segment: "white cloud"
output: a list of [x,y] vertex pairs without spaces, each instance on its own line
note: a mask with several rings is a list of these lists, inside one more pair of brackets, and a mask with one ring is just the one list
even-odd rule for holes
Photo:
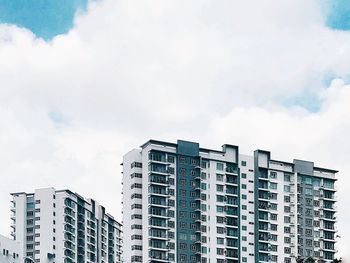
[[[340,209],[344,208],[349,197],[345,188],[350,183],[346,176],[350,169],[347,159],[350,154],[347,137],[350,130],[349,106],[350,102],[350,89],[339,79],[326,89],[325,78],[330,75],[345,79],[349,78],[350,58],[350,33],[330,30],[325,25],[318,1],[181,1],[149,1],[105,0],[91,3],[87,13],[78,15],[73,29],[66,35],[59,36],[48,43],[34,37],[30,32],[9,25],[0,25],[0,149],[0,174],[3,179],[0,194],[0,211],[6,211],[9,206],[8,192],[27,190],[52,185],[58,188],[71,188],[85,196],[93,196],[110,209],[120,218],[120,162],[123,153],[152,137],[167,140],[182,138],[192,139],[215,148],[222,143],[239,144],[245,153],[257,148],[271,149],[276,158],[300,158],[313,160],[318,164],[341,170],[340,175]],[[285,102],[307,91],[322,102],[320,113],[311,113],[298,107],[284,108]],[[341,253],[345,254],[345,244],[350,243],[350,228],[345,224],[350,214],[343,209],[340,215],[343,240]],[[0,232],[7,232],[9,228],[9,217],[1,216]]]

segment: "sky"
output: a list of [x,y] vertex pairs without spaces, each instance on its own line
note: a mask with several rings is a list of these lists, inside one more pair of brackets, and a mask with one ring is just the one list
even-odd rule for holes
[[214,1],[156,0],[145,1],[113,0],[86,1],[80,0],[55,2],[42,0],[14,1],[0,0],[0,150],[0,212],[0,233],[10,235],[10,192],[27,191],[43,187],[68,188],[86,197],[94,198],[104,205],[117,219],[121,219],[121,163],[123,154],[152,138],[174,142],[178,139],[196,141],[206,148],[220,149],[223,143],[239,145],[241,153],[250,154],[257,148],[272,151],[272,158],[291,161],[295,158],[314,161],[317,166],[339,170],[338,180],[339,255],[349,259],[350,227],[349,192],[350,153],[350,5],[347,1],[309,0]]

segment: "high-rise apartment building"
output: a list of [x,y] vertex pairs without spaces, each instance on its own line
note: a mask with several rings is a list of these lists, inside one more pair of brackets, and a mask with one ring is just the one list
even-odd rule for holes
[[23,258],[22,257],[19,253],[19,243],[2,235],[0,235],[0,263],[18,263],[23,262]]
[[304,258],[313,257],[318,262],[331,262],[336,252],[335,248],[336,238],[335,175],[337,171],[316,167],[312,162],[297,160],[290,162],[272,160],[269,151],[256,150],[252,156],[240,154],[238,146],[224,145],[221,151],[200,148],[198,143],[183,141],[173,143],[150,140],[138,149],[132,150],[123,157],[123,190],[124,256],[126,262],[160,263],[181,262],[216,263],[261,262],[296,262],[297,257]]
[[12,234],[13,238],[21,244],[20,250],[22,255],[27,258],[27,262],[56,263],[117,263],[121,262],[121,253],[122,241],[121,224],[105,211],[105,208],[92,199],[85,199],[79,195],[68,190],[60,190],[58,191],[53,188],[37,189],[34,193],[13,193],[12,210],[13,229]]

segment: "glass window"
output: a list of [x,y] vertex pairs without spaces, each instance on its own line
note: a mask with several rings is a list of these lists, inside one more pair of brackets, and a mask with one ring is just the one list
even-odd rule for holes
[[224,206],[217,206],[217,212],[221,213],[224,212]]
[[291,175],[289,174],[284,174],[284,181],[286,182],[290,182],[291,180]]
[[217,238],[217,244],[222,245],[224,244],[224,238]]
[[217,170],[223,171],[224,169],[224,164],[222,163],[217,163]]
[[223,192],[224,186],[222,185],[218,185],[217,183],[216,187],[217,185],[216,189],[217,188],[216,190],[219,192]]
[[277,189],[277,183],[270,183],[270,189]]
[[291,186],[287,185],[284,185],[284,192],[291,192]]
[[277,178],[277,172],[271,171],[270,174],[270,178],[275,179]]
[[217,181],[223,181],[224,177],[224,175],[220,174],[216,174],[216,177]]

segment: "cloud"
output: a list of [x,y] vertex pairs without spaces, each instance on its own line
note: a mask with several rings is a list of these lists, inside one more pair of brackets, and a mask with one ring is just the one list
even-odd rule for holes
[[[239,144],[243,152],[248,153],[257,148],[272,150],[273,157],[290,159],[297,158],[313,160],[318,164],[340,170],[340,207],[344,208],[349,197],[344,189],[349,183],[345,175],[350,170],[347,159],[349,146],[346,140],[349,129],[349,90],[350,46],[350,33],[333,30],[327,27],[318,1],[190,1],[164,1],[156,0],[148,2],[119,0],[90,1],[87,12],[76,17],[73,29],[65,35],[61,35],[48,42],[36,38],[31,32],[8,25],[0,25],[0,146],[1,150],[0,173],[5,180],[0,192],[0,209],[5,212],[9,206],[8,192],[27,190],[47,186],[72,189],[87,197],[92,195],[120,218],[121,162],[122,154],[151,138],[174,141],[178,138],[190,139],[215,148],[224,143]],[[306,108],[288,103],[308,93],[318,104],[318,112],[309,112]],[[350,215],[342,210],[340,215],[343,240],[340,252],[344,254],[350,230],[345,222]],[[2,216],[0,230],[5,233],[9,228],[9,217]],[[335,79],[328,88],[325,80],[330,76]]]

